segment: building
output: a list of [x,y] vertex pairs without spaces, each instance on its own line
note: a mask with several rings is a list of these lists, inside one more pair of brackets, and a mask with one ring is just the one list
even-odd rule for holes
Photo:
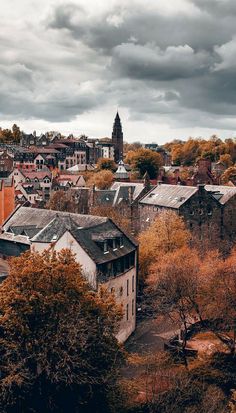
[[122,127],[119,115],[119,113],[117,112],[114,123],[113,127],[112,138],[112,143],[114,146],[114,159],[116,163],[123,159],[123,136]]
[[181,215],[186,223],[187,227],[199,241],[206,239],[210,241],[215,248],[224,240],[232,245],[236,240],[236,221],[235,217],[236,205],[236,187],[208,185],[198,185],[198,187],[160,184],[147,193],[139,202],[140,230],[146,230],[162,210],[172,210]]
[[117,336],[119,341],[124,342],[135,329],[136,317],[136,293],[137,271],[137,244],[133,239],[118,227],[112,220],[107,218],[88,215],[82,215],[49,210],[43,210],[32,208],[21,207],[16,210],[4,224],[3,228],[5,232],[3,235],[7,238],[6,242],[9,241],[9,237],[27,236],[30,241],[31,247],[40,252],[48,248],[52,248],[58,251],[64,248],[70,248],[75,255],[78,262],[81,264],[84,275],[94,290],[98,290],[103,286],[110,292],[115,294],[116,300],[118,304],[122,304],[124,313]]
[[14,182],[12,178],[3,178],[5,179],[0,179],[0,226],[1,226],[8,216],[14,211],[15,207],[15,195]]
[[114,143],[108,138],[103,138],[105,139],[100,139],[96,144],[97,147],[100,148],[100,157],[114,160],[115,151],[114,147]]
[[105,190],[101,190],[92,188],[89,199],[89,203],[88,207],[90,211],[93,211],[93,207],[108,207],[112,208],[120,214],[129,220],[131,228],[133,234],[137,234],[139,230],[140,225],[139,212],[139,200],[143,198],[146,193],[150,191],[150,181],[147,175],[144,178],[143,182],[127,182],[117,181],[113,183],[110,189]]
[[14,181],[16,196],[18,199],[21,198],[20,194],[24,195],[24,199],[32,205],[36,205],[38,201],[39,202],[43,201],[45,202],[49,200],[51,192],[52,184],[52,173],[45,165],[42,169],[36,170],[22,170],[15,167],[11,175],[13,177]]
[[120,160],[118,166],[118,168],[115,173],[115,179],[118,181],[129,181],[129,175],[125,167],[123,160]]
[[8,154],[6,150],[1,151],[0,149],[0,178],[8,177],[12,171],[13,167],[13,157]]

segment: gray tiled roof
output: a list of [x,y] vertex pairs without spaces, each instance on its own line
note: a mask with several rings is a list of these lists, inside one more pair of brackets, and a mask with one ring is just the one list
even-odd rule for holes
[[12,232],[17,233],[23,233],[18,231],[18,229],[27,229],[36,230],[34,235],[42,229],[47,225],[58,215],[62,217],[70,216],[75,222],[79,227],[87,227],[99,224],[100,223],[106,222],[107,218],[95,216],[75,214],[66,212],[60,212],[52,210],[32,208],[22,206],[14,211],[14,212],[6,222],[2,225],[5,232],[10,228]]
[[[71,216],[61,216],[59,212],[58,215],[44,228],[34,237],[32,238],[32,242],[56,243],[66,231],[69,231],[76,240],[81,246],[96,263],[99,264],[110,261],[125,255],[130,252],[134,251],[135,245],[132,240],[120,231],[112,221],[106,218],[104,222],[100,222],[99,224],[88,227],[79,227],[78,225]],[[106,240],[122,236],[123,234],[123,248],[117,248],[117,250],[109,249],[108,253],[104,254],[103,245],[102,243]]]
[[[135,250],[136,246],[124,233],[123,236],[123,248],[118,248],[114,250],[110,247],[108,252],[104,255],[103,245],[99,245],[99,240],[98,242],[93,239],[94,237],[98,239],[100,235],[104,240],[104,235],[112,231],[116,231],[118,229],[115,225],[111,220],[107,220],[107,222],[101,224],[94,228],[85,228],[73,230],[71,232],[74,237],[82,247],[94,261],[98,264],[100,264],[114,260],[118,258],[126,255],[131,252]],[[119,232],[113,233],[113,238],[116,234],[116,236],[120,236],[121,233]]]
[[133,193],[133,200],[135,200],[141,193],[144,188],[144,184],[142,183],[123,182],[122,182],[114,182],[112,186],[111,187],[112,190],[117,190],[120,188],[134,188]]
[[162,207],[178,209],[181,206],[189,199],[198,191],[197,187],[184,186],[176,185],[168,185],[162,184],[157,186],[151,191],[143,198],[141,199],[140,203],[145,204]]
[[206,191],[210,192],[214,198],[218,200],[220,204],[224,205],[231,197],[236,196],[236,187],[226,186],[210,185],[206,185],[205,187]]

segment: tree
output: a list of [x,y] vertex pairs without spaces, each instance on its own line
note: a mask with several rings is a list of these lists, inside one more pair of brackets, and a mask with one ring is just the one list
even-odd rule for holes
[[224,154],[220,156],[220,162],[222,162],[227,168],[231,167],[233,163],[232,160],[231,155],[229,154]]
[[114,172],[116,169],[116,165],[113,159],[107,158],[100,158],[97,163],[97,166],[99,170],[109,170]]
[[142,232],[139,237],[140,250],[139,261],[140,278],[145,280],[151,264],[156,260],[157,260],[164,254],[175,251],[177,249],[187,245],[191,237],[189,232],[186,228],[182,217],[181,217],[172,211],[163,211],[158,216],[152,225],[147,230]]
[[111,185],[114,179],[114,177],[111,171],[107,170],[101,170],[101,171],[94,173],[89,179],[87,183],[89,187],[95,185],[95,187],[101,190],[107,189],[110,188]]
[[21,136],[21,132],[19,127],[15,124],[13,124],[12,129],[12,131],[14,143],[20,143]]
[[214,266],[204,268],[204,278],[209,280],[205,288],[207,301],[206,304],[206,311],[207,317],[212,323],[217,335],[228,347],[234,356],[236,349],[236,250],[235,250],[224,260],[219,258],[214,260]]
[[120,348],[114,335],[122,312],[116,307],[113,296],[102,289],[100,294],[92,291],[81,275],[81,268],[69,250],[64,250],[59,253],[46,251],[41,254],[34,252],[28,252],[17,258],[12,259],[10,276],[0,285],[0,412],[32,412],[36,413],[49,412],[107,412],[109,391],[116,382],[116,368],[123,356]]
[[47,209],[58,210],[56,211],[72,212],[72,213],[76,212],[77,207],[74,199],[69,191],[58,190],[52,194],[46,206]]
[[91,214],[96,216],[107,217],[111,219],[120,227],[124,230],[130,233],[132,229],[131,226],[131,217],[127,216],[127,212],[125,215],[125,211],[121,210],[118,207],[117,209],[111,206],[101,205],[99,206],[94,206],[90,208],[90,212]]
[[221,177],[222,183],[223,183],[227,184],[229,181],[233,181],[231,182],[236,183],[236,166],[232,166],[230,167],[223,173]]
[[160,154],[148,149],[141,148],[134,151],[129,151],[124,161],[132,166],[130,167],[134,170],[138,170],[140,177],[143,177],[147,171],[151,179],[153,179],[157,178],[159,169],[163,162],[162,156]]
[[187,337],[188,327],[197,315],[198,320],[202,320],[201,315],[199,301],[200,292],[199,273],[200,261],[197,252],[187,247],[183,247],[175,251],[167,253],[154,263],[151,267],[151,271],[147,281],[149,286],[148,293],[152,295],[154,309],[156,309],[157,313],[167,315],[178,324],[182,332],[182,337],[181,346],[186,366],[187,364],[187,358],[185,352],[187,341]]

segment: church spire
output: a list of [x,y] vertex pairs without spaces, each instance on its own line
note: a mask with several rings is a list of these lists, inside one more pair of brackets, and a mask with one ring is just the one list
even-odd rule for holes
[[120,117],[118,111],[117,112],[113,126],[112,138],[112,142],[114,146],[114,152],[115,162],[117,163],[121,160],[123,159],[123,138],[122,125],[120,119]]

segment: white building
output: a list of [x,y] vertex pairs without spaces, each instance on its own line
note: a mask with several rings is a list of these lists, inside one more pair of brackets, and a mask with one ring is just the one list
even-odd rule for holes
[[112,293],[114,293],[117,303],[123,305],[123,316],[117,337],[120,342],[124,342],[131,334],[135,330],[136,318],[136,293],[137,271],[137,244],[132,238],[117,227],[113,221],[107,218],[87,215],[82,215],[49,210],[44,210],[33,208],[21,207],[16,210],[4,224],[3,229],[16,235],[28,235],[31,242],[31,247],[40,252],[48,248],[53,248],[58,251],[64,248],[69,248],[76,256],[77,261],[81,264],[84,275],[89,282],[92,288],[96,290],[104,286]]

